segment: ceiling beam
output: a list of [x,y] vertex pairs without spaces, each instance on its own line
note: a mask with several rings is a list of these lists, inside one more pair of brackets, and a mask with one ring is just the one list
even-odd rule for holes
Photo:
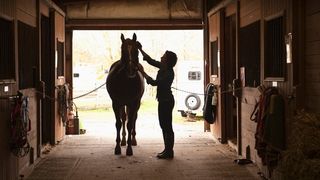
[[184,20],[181,19],[177,20],[155,19],[71,19],[66,21],[66,28],[73,30],[117,30],[121,29],[126,30],[155,30],[159,29],[164,30],[164,29],[168,30],[173,29],[203,29],[204,26],[202,20],[196,20],[198,19],[192,20],[188,19]]

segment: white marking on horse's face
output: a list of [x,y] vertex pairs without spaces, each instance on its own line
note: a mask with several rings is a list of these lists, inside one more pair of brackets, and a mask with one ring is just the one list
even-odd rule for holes
[[132,60],[132,52],[131,52],[133,47],[131,46],[133,45],[128,45],[127,49],[128,47],[129,59],[130,63]]

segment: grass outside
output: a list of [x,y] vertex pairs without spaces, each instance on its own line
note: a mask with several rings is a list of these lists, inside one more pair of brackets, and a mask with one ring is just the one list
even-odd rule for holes
[[[107,108],[88,109],[90,110],[83,109],[79,109],[79,116],[83,119],[90,119],[94,116],[94,119],[105,120],[114,120],[114,113],[111,107]],[[144,114],[153,114],[157,116],[157,109],[158,103],[155,99],[149,98],[151,99],[144,99],[141,103],[141,104],[138,117]],[[182,123],[191,120],[187,117],[182,117],[180,112],[174,109],[173,112],[173,122],[176,123]],[[191,119],[194,121],[201,121],[203,120],[202,116],[197,116]]]

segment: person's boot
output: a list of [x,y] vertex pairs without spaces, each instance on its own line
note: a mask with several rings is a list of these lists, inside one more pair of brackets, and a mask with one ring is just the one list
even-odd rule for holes
[[161,154],[159,154],[156,156],[160,159],[173,159],[174,155],[174,151],[172,150],[167,150],[169,151],[165,151]]
[[[163,134],[163,139],[165,145],[166,139],[166,134],[163,130],[162,132]],[[163,151],[157,154],[157,157],[165,152],[165,148]]]
[[163,153],[162,154],[158,154],[157,157],[160,159],[172,159],[174,156],[173,145],[174,147],[174,134],[166,134],[165,145],[165,149]]

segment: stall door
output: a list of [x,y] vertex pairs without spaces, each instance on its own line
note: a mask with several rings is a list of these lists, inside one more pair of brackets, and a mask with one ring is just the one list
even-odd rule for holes
[[41,18],[41,77],[43,93],[45,94],[45,98],[42,99],[41,104],[41,130],[42,144],[44,145],[48,143],[54,144],[54,112],[53,110],[54,102],[51,97],[54,97],[54,76],[53,72],[54,65],[51,57],[52,53],[51,52],[52,48],[51,37],[51,33],[50,18],[43,16]]

